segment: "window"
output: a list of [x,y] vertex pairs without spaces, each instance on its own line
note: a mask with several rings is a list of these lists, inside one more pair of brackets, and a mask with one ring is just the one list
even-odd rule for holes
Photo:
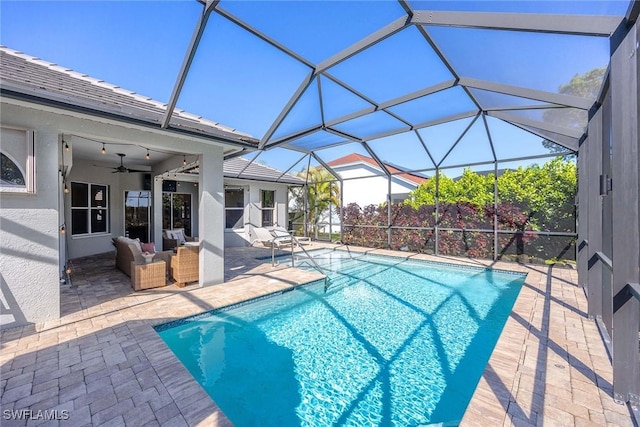
[[261,199],[262,221],[262,226],[265,227],[274,226],[275,195],[275,191],[271,190],[261,190]]
[[225,229],[240,229],[244,227],[244,189],[225,189]]
[[3,153],[0,153],[1,161],[1,177],[3,186],[20,186],[24,187],[26,184],[23,173],[14,161],[13,161]]
[[35,177],[34,140],[32,131],[28,131],[4,127],[0,128],[0,141],[2,141],[0,156],[0,191],[4,192],[23,193],[35,193]]
[[71,182],[71,227],[72,235],[88,235],[101,233],[105,233],[109,231],[108,223],[109,217],[108,203],[109,195],[108,193],[109,187],[105,185],[75,182]]

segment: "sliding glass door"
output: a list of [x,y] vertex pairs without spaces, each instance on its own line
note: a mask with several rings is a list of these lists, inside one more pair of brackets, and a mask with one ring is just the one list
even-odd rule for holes
[[143,242],[149,242],[150,223],[151,191],[125,191],[125,235],[133,239],[139,238]]
[[185,235],[192,236],[192,217],[191,213],[192,207],[191,199],[192,195],[185,193],[171,193],[165,192],[163,195],[163,229],[167,229],[184,228]]

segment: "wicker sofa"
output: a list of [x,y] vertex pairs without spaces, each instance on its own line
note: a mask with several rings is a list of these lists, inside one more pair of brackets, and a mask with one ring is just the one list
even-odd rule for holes
[[[144,262],[139,240],[135,240],[120,236],[112,239],[116,250],[115,259],[116,267],[128,276],[131,277],[131,261]],[[155,252],[153,260],[161,260],[165,261],[167,274],[170,272],[170,263],[172,251]]]

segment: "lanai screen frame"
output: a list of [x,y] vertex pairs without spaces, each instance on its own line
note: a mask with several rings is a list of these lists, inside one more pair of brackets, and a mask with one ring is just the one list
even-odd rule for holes
[[[338,174],[316,156],[314,149],[306,150],[294,146],[290,143],[320,130],[344,138],[344,144],[354,142],[361,144],[388,178],[390,187],[391,173],[369,145],[369,141],[404,132],[414,132],[421,141],[426,153],[434,163],[436,175],[440,173],[443,159],[436,164],[418,133],[419,129],[458,119],[471,117],[475,120],[482,118],[491,144],[491,136],[486,123],[486,117],[494,117],[541,137],[551,140],[568,151],[559,154],[575,154],[584,131],[530,120],[508,113],[509,108],[483,108],[469,89],[477,89],[549,103],[549,107],[577,108],[586,111],[593,105],[593,101],[588,99],[476,79],[463,76],[457,72],[429,34],[426,28],[430,26],[444,26],[501,30],[609,37],[619,23],[619,18],[610,16],[598,16],[496,13],[429,11],[414,10],[408,2],[399,2],[406,14],[344,50],[318,64],[312,63],[261,31],[228,12],[219,2],[205,2],[203,12],[197,25],[181,70],[169,102],[169,106],[162,125],[168,126],[180,93],[211,13],[217,13],[311,69],[270,127],[260,140],[258,149],[269,149],[281,146],[307,154],[319,163],[343,184]],[[451,73],[453,79],[378,104],[331,74],[331,68],[403,30],[411,26],[415,27]],[[320,76],[327,78],[347,91],[369,103],[371,107],[331,120],[323,121],[321,126],[304,129],[294,133],[273,139],[274,133],[286,118],[304,93]],[[461,87],[477,108],[473,110],[421,123],[410,123],[388,109],[393,107],[453,87]],[[378,111],[383,111],[407,125],[396,130],[379,133],[363,138],[335,129],[337,125]],[[498,234],[512,232],[499,230],[494,221],[494,227],[490,230],[467,229],[466,231],[490,232],[494,234],[494,260],[498,257]],[[565,236],[576,237],[575,233],[545,231],[532,233],[553,236]],[[483,164],[493,164],[496,171],[498,161],[525,160],[521,158],[498,159],[492,145],[493,161]],[[388,218],[388,244],[390,245],[393,226],[389,211]],[[318,91],[322,103],[323,91],[318,80]],[[436,254],[439,230],[436,224]],[[483,163],[473,163],[459,166],[473,166]],[[525,108],[542,108],[537,105]],[[534,158],[543,158],[548,156],[542,155]]]
[[[603,306],[612,305],[611,325],[603,328],[611,330],[614,374],[614,396],[617,401],[626,402],[637,408],[640,400],[640,377],[638,357],[639,290],[640,230],[638,123],[638,60],[637,49],[639,36],[636,22],[640,8],[638,1],[631,2],[625,17],[599,16],[458,12],[414,10],[409,1],[398,0],[406,14],[333,56],[317,64],[312,63],[276,40],[226,11],[219,1],[200,1],[204,7],[196,26],[162,121],[162,128],[168,128],[207,23],[212,13],[220,15],[292,58],[309,67],[309,71],[287,103],[261,138],[257,148],[262,151],[282,146],[292,149],[291,142],[317,131],[323,131],[360,144],[371,156],[391,182],[391,173],[368,145],[368,141],[401,132],[414,132],[436,122],[410,123],[389,110],[393,106],[456,86],[462,88],[478,109],[436,120],[441,123],[463,117],[495,117],[553,142],[578,155],[580,221],[578,231],[578,262],[580,283],[589,290],[589,315],[602,324]],[[458,73],[425,28],[431,26],[443,26],[605,37],[611,41],[611,62],[606,84],[598,103],[588,99],[467,77]],[[408,27],[415,26],[425,40],[434,50],[452,75],[452,79],[378,104],[330,74],[330,68]],[[372,105],[368,108],[330,121],[323,120],[320,126],[300,130],[292,134],[273,139],[274,134],[296,105],[305,91],[322,75]],[[482,107],[469,89],[480,89],[590,112],[588,129],[578,130],[522,118],[510,113]],[[382,110],[407,125],[393,132],[385,132],[363,138],[336,129],[335,125]],[[311,150],[298,149],[329,171],[342,182],[338,175]],[[602,284],[602,265],[614,271],[609,290]],[[624,204],[601,203],[601,198],[617,191]],[[602,135],[611,134],[610,156],[603,156]],[[614,237],[609,247],[603,241],[603,237]],[[611,188],[606,171],[609,166],[612,171]],[[499,164],[494,152],[494,169]],[[606,101],[606,94],[610,94],[612,102]],[[440,164],[436,164],[435,171],[439,174]]]

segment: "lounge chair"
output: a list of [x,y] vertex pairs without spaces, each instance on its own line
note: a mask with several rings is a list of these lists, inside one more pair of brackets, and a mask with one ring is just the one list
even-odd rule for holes
[[304,236],[294,236],[288,231],[284,227],[276,226],[272,229],[272,234],[276,237],[280,237],[285,238],[283,237],[293,238],[293,240],[301,245],[304,244],[311,244],[311,238]]
[[279,249],[285,247],[291,247],[294,243],[290,235],[285,230],[285,233],[278,232],[277,234],[262,227],[252,227],[253,236],[252,245],[256,242],[261,242],[264,246],[275,247]]

